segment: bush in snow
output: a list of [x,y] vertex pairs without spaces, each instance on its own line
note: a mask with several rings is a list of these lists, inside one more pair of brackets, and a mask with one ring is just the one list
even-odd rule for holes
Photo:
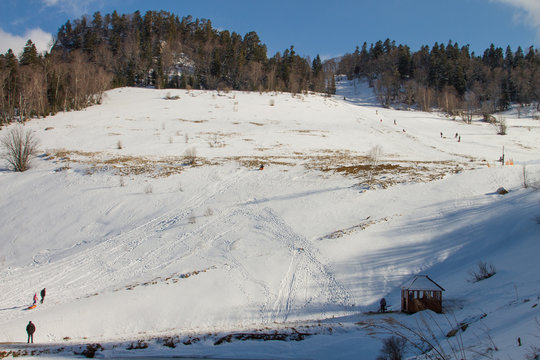
[[180,96],[179,95],[175,95],[173,96],[169,91],[164,98],[166,100],[175,100],[180,99]]
[[[400,359],[403,357],[392,357],[393,355],[398,356],[404,356],[405,350],[418,354],[418,358],[427,359],[447,360],[456,359],[466,359],[465,349],[460,333],[457,337],[447,338],[444,334],[443,327],[433,315],[427,314],[420,314],[415,324],[402,322],[394,318],[384,318],[380,320],[374,320],[366,324],[366,328],[385,332],[393,337],[384,341],[380,356],[376,359]],[[448,325],[452,325],[447,317]],[[446,339],[442,342],[440,339]]]
[[188,164],[192,165],[195,163],[196,157],[196,150],[193,146],[192,148],[187,148],[184,155]]
[[145,193],[148,194],[152,193],[153,191],[152,185],[148,183],[148,185],[147,183],[144,189]]
[[481,261],[479,261],[476,268],[469,270],[469,273],[471,276],[470,282],[477,282],[488,278],[496,274],[496,270],[494,266],[485,262]]
[[4,153],[2,156],[11,166],[15,171],[20,172],[27,171],[31,157],[36,155],[37,151],[38,141],[34,134],[31,130],[26,131],[21,124],[14,127],[2,138],[1,143]]
[[381,354],[377,358],[377,360],[401,360],[403,357],[405,351],[406,343],[405,339],[395,336],[389,338],[383,339],[383,346],[381,350]]
[[507,124],[505,119],[501,116],[493,123],[496,128],[498,136],[499,135],[506,135],[507,133]]

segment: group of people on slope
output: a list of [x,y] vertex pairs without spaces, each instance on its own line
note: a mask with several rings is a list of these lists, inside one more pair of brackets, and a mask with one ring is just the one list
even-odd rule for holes
[[[41,297],[41,299],[40,303],[43,304],[45,296],[46,296],[46,288],[43,288],[40,293]],[[37,293],[35,293],[33,299],[33,305],[36,305],[38,300],[38,296]]]
[[[33,334],[35,333],[36,329],[35,324],[30,321],[29,322],[26,327],[26,331],[28,335],[28,338],[27,343],[33,343]],[[46,288],[43,288],[40,293],[41,297],[40,303],[43,304],[46,294]],[[38,296],[35,292],[33,299],[33,305],[36,305],[38,300]]]

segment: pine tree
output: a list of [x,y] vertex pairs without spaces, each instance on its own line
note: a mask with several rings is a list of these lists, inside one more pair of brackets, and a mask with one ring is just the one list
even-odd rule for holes
[[23,51],[19,60],[20,65],[34,65],[38,64],[38,54],[37,49],[34,43],[30,40],[29,39],[24,47]]

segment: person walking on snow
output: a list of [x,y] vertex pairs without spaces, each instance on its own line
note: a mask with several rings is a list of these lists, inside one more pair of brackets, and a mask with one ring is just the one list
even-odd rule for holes
[[38,300],[37,292],[36,294],[35,292],[33,299],[33,305],[37,305],[36,304]]
[[381,313],[386,312],[386,302],[385,298],[382,298],[380,301],[380,311]]
[[44,287],[41,291],[40,296],[41,294],[41,300],[40,302],[42,305],[46,294],[46,290]]
[[33,335],[36,329],[34,324],[30,321],[29,322],[26,328],[26,329],[28,336],[28,338],[27,343],[33,343]]

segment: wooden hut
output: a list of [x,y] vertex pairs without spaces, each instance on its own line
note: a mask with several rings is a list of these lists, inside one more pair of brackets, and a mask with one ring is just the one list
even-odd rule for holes
[[407,313],[414,313],[422,310],[429,309],[438,313],[442,313],[442,291],[446,290],[426,275],[416,275],[408,282],[402,286],[401,293],[401,311]]

